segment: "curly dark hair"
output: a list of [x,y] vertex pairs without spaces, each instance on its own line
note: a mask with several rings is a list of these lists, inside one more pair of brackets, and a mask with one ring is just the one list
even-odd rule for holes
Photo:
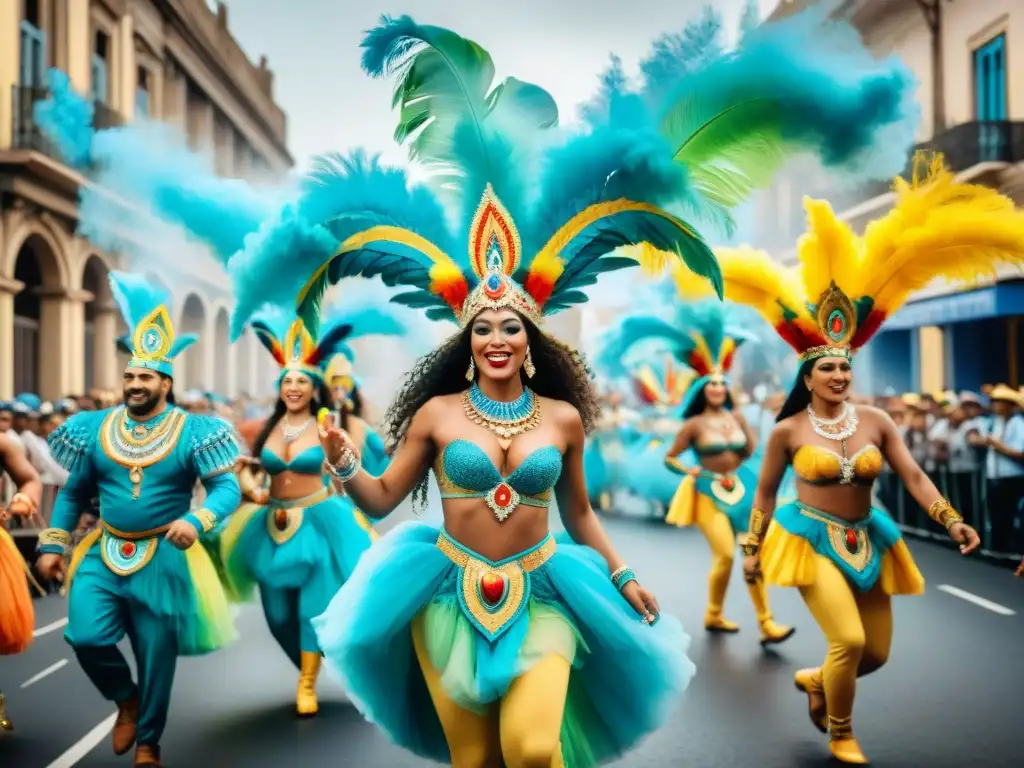
[[[400,391],[386,412],[384,426],[389,452],[394,450],[405,436],[412,420],[421,407],[434,397],[460,393],[470,386],[465,377],[471,356],[470,326],[468,326],[430,353],[419,359],[406,378]],[[538,395],[567,402],[579,411],[586,433],[590,432],[599,414],[599,405],[586,363],[578,352],[541,331],[526,318],[522,318],[528,338],[531,355],[536,370],[533,377],[528,378],[520,371],[524,383]],[[426,499],[429,472],[424,472],[413,491],[413,507],[422,507]]]

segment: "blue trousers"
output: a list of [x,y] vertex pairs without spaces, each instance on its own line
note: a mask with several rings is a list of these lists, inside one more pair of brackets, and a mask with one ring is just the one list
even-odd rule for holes
[[303,588],[276,588],[261,584],[260,589],[261,602],[268,627],[272,635],[296,666],[300,665],[301,652],[319,653],[320,649],[310,620],[321,613],[326,609],[315,590]]
[[[177,628],[141,604],[127,599],[123,587],[125,577],[110,572],[98,557],[90,555],[85,560],[74,577],[69,596],[69,619],[64,637],[74,650],[80,665],[104,698],[120,704],[137,693],[139,701],[137,744],[157,745],[165,728],[177,659]],[[127,634],[136,660],[138,683],[134,682],[128,663],[117,645]]]

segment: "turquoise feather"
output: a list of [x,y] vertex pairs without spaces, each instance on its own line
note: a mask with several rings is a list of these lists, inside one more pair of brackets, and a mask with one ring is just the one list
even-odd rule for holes
[[278,206],[275,196],[255,189],[242,180],[217,177],[209,159],[191,151],[171,126],[139,120],[123,127],[94,131],[92,103],[72,89],[65,74],[53,68],[49,75],[52,86],[49,97],[35,105],[35,114],[42,130],[56,145],[68,162],[86,172],[94,183],[81,186],[78,232],[96,245],[112,251],[127,252],[143,261],[152,255],[124,232],[151,231],[150,216],[184,228],[191,236],[210,245],[213,255],[224,263]]
[[[118,340],[119,346],[123,344],[122,349],[134,353],[134,334],[142,322],[161,306],[166,307],[169,316],[171,309],[171,296],[163,287],[151,282],[141,275],[115,271],[109,273],[109,279],[112,295],[126,325],[129,329],[129,333]],[[197,341],[198,337],[193,334],[176,334],[167,357],[171,360]]]
[[[823,10],[815,8],[785,20],[751,30],[738,50],[711,57],[699,55],[682,40],[659,40],[648,60],[642,89],[633,90],[613,68],[602,78],[598,95],[583,110],[593,131],[628,131],[645,135],[646,168],[662,168],[670,160],[684,167],[686,182],[676,193],[679,207],[695,209],[729,235],[733,229],[732,209],[768,184],[785,161],[801,151],[814,153],[827,168],[853,178],[887,178],[902,170],[920,117],[914,101],[915,78],[897,58],[876,62],[847,23],[827,23]],[[714,46],[714,37],[705,30],[704,46]],[[693,29],[696,44],[701,42],[697,29]],[[650,183],[638,174],[636,183]]]

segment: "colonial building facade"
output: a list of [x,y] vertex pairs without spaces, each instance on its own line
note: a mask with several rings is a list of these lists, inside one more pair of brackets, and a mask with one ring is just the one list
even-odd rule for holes
[[[1024,2],[1012,0],[845,0],[834,5],[833,16],[846,19],[860,32],[867,46],[878,56],[897,55],[911,69],[919,84],[916,96],[922,111],[918,148],[938,150],[961,180],[991,186],[1024,206],[1024,69],[1017,63],[1024,54]],[[888,322],[884,330],[866,346],[858,372],[877,394],[885,390],[931,392],[943,389],[976,389],[986,383],[1005,382],[1017,387],[1021,382],[1024,353],[1024,283],[1014,271],[991,285],[969,291],[957,291],[945,284],[931,286]],[[820,176],[816,185],[813,171],[803,169],[780,179],[774,190],[759,201],[757,242],[786,262],[796,261],[796,239],[804,229],[803,194],[826,198],[857,231],[890,209],[894,200],[887,181],[851,189]],[[813,5],[815,0],[786,0],[769,16],[769,23]]]
[[[273,75],[265,59],[254,65],[229,32],[226,7],[214,0],[6,0],[0,3],[0,400],[28,390],[48,399],[119,387],[121,364],[115,351],[115,339],[123,330],[107,284],[107,271],[126,267],[119,254],[104,252],[76,235],[78,187],[90,182],[62,163],[34,123],[32,106],[46,95],[46,72],[52,66],[66,71],[74,87],[94,100],[97,126],[114,126],[138,117],[167,121],[183,132],[193,150],[210,154],[219,174],[260,182],[282,177],[293,164],[286,146],[286,118],[273,98]],[[229,345],[230,282],[220,267],[206,254],[153,268],[154,278],[188,290],[174,289],[172,317],[179,332],[199,333],[201,341],[185,353],[176,369],[178,387],[204,389],[226,395],[266,393],[276,371],[251,334]]]

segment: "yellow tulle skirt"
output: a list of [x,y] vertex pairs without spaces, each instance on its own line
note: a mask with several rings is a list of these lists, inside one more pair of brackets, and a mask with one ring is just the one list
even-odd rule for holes
[[[808,539],[789,532],[774,520],[770,524],[763,540],[760,552],[761,569],[766,583],[774,586],[789,587],[811,586],[815,583],[818,564],[817,555],[826,553],[819,553]],[[882,554],[878,579],[882,589],[887,595],[918,595],[924,592],[925,582],[903,538],[895,542]]]

